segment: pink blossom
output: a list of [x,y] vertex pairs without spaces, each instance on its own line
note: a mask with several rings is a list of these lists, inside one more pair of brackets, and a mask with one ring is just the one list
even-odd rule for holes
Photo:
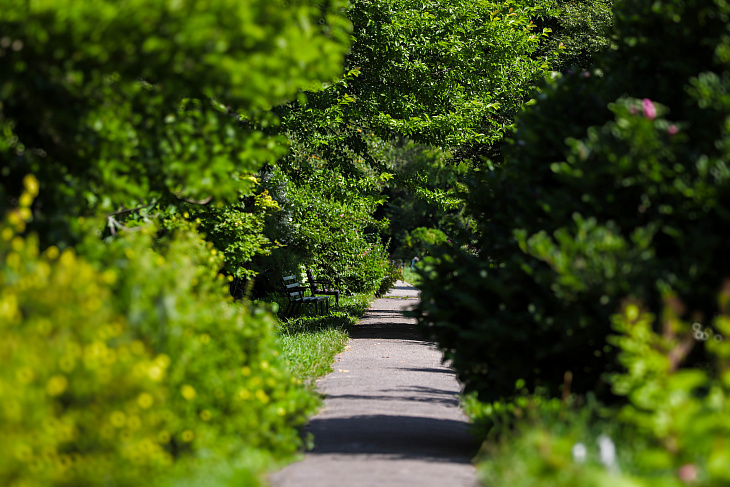
[[656,109],[653,103],[650,99],[646,98],[642,100],[642,105],[645,116],[652,121],[656,116]]
[[697,467],[693,464],[685,464],[679,468],[678,475],[681,480],[687,483],[693,482],[697,479],[698,475]]
[[344,214],[341,214],[340,217],[344,217]]
[[677,134],[679,130],[677,126],[673,124],[671,124],[668,128],[667,130],[669,135],[673,135]]

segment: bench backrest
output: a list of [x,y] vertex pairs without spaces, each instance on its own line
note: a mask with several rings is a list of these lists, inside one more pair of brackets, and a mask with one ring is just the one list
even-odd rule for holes
[[307,278],[310,288],[313,294],[318,293],[319,291],[317,283],[314,278],[310,269],[306,269]]
[[296,280],[296,276],[290,275],[282,278],[282,285],[286,294],[289,299],[294,299],[303,297],[303,293],[300,285]]

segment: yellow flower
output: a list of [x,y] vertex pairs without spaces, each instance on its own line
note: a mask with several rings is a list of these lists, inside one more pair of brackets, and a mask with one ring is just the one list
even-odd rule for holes
[[148,409],[153,405],[154,401],[154,400],[151,394],[145,392],[145,393],[140,394],[137,399],[137,402],[140,407],[144,409]]
[[12,321],[16,315],[19,315],[18,309],[17,296],[14,294],[8,294],[0,299],[0,317],[1,317],[7,320],[7,322],[12,322]]
[[111,414],[110,419],[110,421],[112,425],[118,428],[120,428],[124,426],[126,422],[126,416],[123,412],[119,411],[115,411]]
[[13,230],[9,227],[7,227],[2,230],[1,236],[4,241],[10,241],[14,235],[14,234]]
[[269,396],[262,390],[260,389],[256,391],[255,395],[257,399],[261,402],[265,404],[269,402]]
[[115,271],[111,269],[106,269],[102,274],[102,278],[105,283],[109,284],[113,284],[115,283],[117,279],[117,275]]
[[182,396],[188,401],[193,399],[196,397],[196,393],[195,389],[191,386],[186,384],[182,386],[181,391]]
[[37,178],[33,174],[29,174],[24,177],[23,183],[24,182],[25,190],[33,196],[37,195],[39,191],[39,186]]
[[163,375],[163,370],[160,366],[156,365],[152,365],[148,370],[149,377],[154,381],[158,381],[162,379]]
[[170,362],[170,357],[164,353],[159,355],[155,358],[155,363],[163,369],[167,368],[169,366]]
[[28,207],[32,204],[33,198],[29,193],[23,193],[19,199],[19,205],[24,207]]

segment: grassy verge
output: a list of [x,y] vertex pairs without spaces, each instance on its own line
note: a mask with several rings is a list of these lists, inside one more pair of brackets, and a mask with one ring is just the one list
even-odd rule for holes
[[341,297],[339,308],[324,316],[317,316],[309,313],[290,318],[280,318],[282,322],[281,328],[280,343],[285,357],[293,374],[304,383],[311,383],[317,378],[330,372],[334,357],[343,350],[349,337],[348,329],[358,321],[370,304],[371,298],[364,295]]
[[404,281],[414,286],[418,286],[420,282],[420,276],[413,270],[411,270],[410,266],[404,266],[402,270],[403,276]]

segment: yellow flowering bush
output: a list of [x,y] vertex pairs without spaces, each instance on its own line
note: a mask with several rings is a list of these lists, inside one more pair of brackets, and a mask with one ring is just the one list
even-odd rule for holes
[[[37,186],[33,177],[26,177],[26,190],[17,208],[0,223],[0,393],[0,444],[0,486],[92,485],[151,485],[192,469],[205,469],[207,460],[216,462],[257,448],[279,458],[291,454],[302,446],[298,430],[319,401],[288,372],[275,340],[276,322],[270,312],[233,301],[226,293],[226,282],[216,271],[222,264],[222,256],[184,221],[179,228],[160,230],[150,225],[106,241],[90,238],[74,250],[50,247],[40,252],[36,236],[23,234]],[[183,469],[163,469],[173,464]]]
[[35,180],[29,176],[19,207],[0,224],[0,411],[0,443],[4,446],[0,459],[0,484],[9,486],[40,485],[99,485],[108,483],[108,476],[113,475],[117,485],[137,485],[149,468],[171,462],[158,431],[164,420],[155,408],[164,400],[163,382],[168,358],[164,355],[154,356],[146,345],[131,334],[124,317],[111,307],[110,284],[116,279],[113,273],[99,271],[69,250],[61,252],[54,246],[40,254],[36,238],[19,236],[29,215],[29,204],[38,188]]
[[223,256],[185,221],[178,221],[178,227],[158,231],[153,227],[104,242],[93,239],[80,246],[80,250],[93,258],[101,268],[113,269],[117,277],[112,286],[115,307],[124,314],[133,333],[155,351],[170,358],[165,377],[168,396],[166,403],[171,452],[177,454],[205,452],[221,455],[235,454],[243,448],[258,447],[279,454],[290,454],[302,446],[295,426],[302,425],[317,405],[317,398],[302,387],[288,371],[274,338],[278,325],[273,315],[252,305],[233,301],[227,289],[228,281],[216,271],[223,266]]

